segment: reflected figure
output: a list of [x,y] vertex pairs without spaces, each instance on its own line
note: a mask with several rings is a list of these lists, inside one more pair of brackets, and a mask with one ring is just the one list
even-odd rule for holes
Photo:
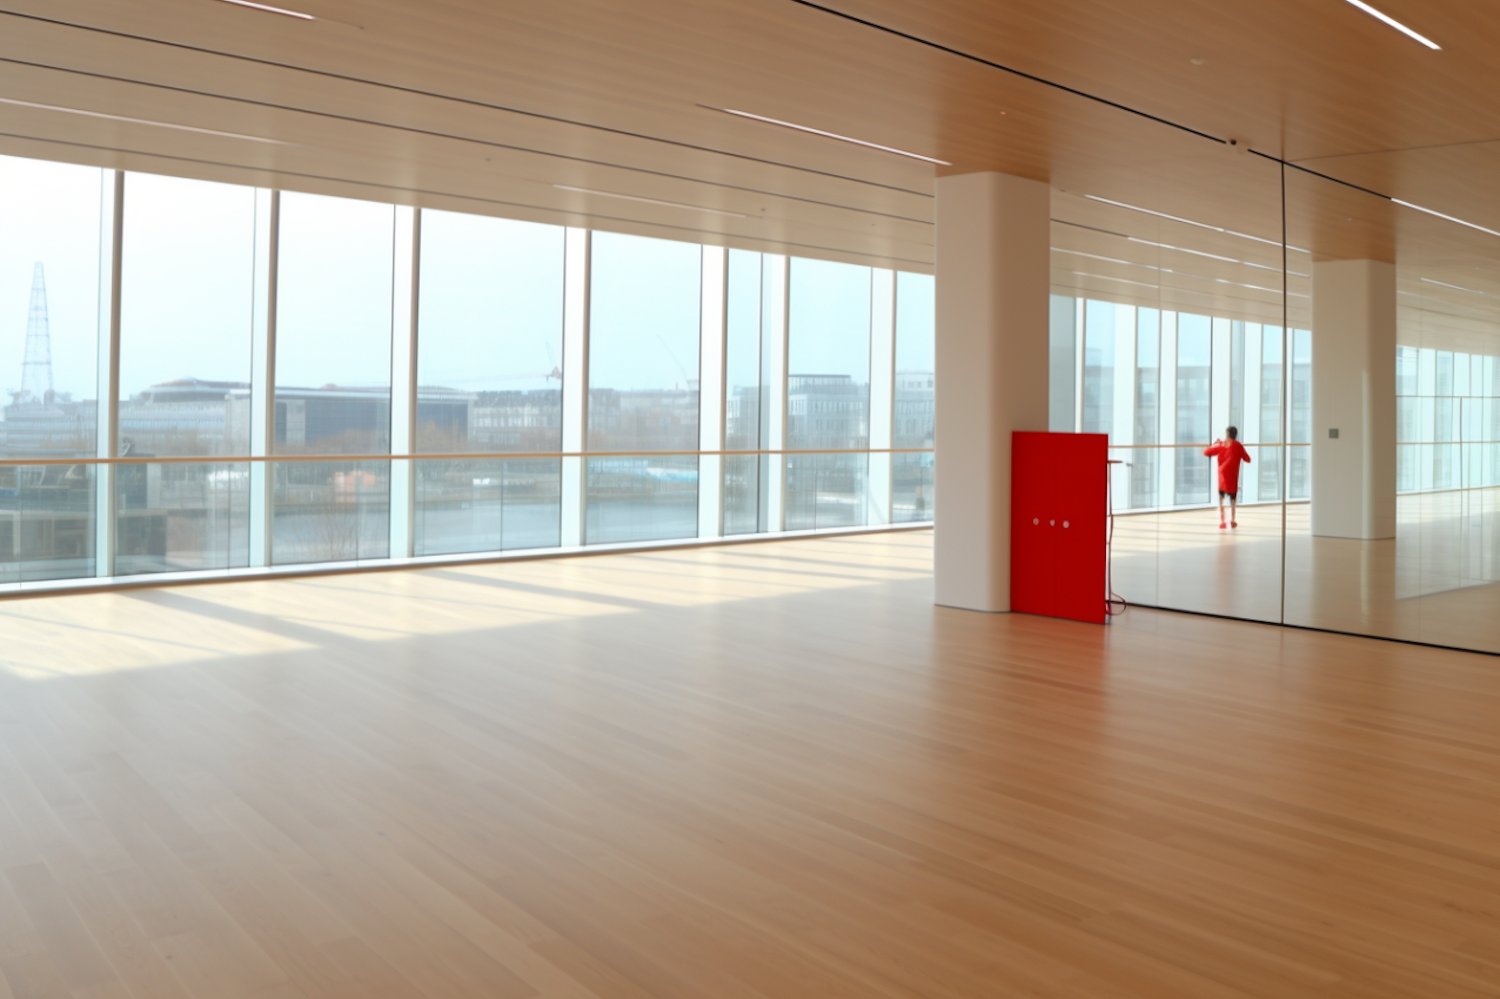
[[1225,431],[1227,439],[1218,439],[1204,451],[1205,457],[1217,457],[1220,524],[1220,529],[1225,529],[1224,501],[1228,497],[1230,509],[1229,527],[1237,528],[1236,506],[1239,488],[1240,463],[1250,464],[1252,460],[1243,445],[1238,442],[1238,428],[1230,425]]

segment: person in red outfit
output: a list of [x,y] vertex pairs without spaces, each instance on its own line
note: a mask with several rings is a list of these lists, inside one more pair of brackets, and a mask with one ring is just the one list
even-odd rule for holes
[[1217,458],[1220,520],[1220,529],[1225,529],[1224,502],[1228,497],[1230,508],[1230,527],[1237,528],[1236,511],[1240,467],[1241,463],[1252,463],[1246,448],[1237,441],[1238,432],[1237,427],[1231,426],[1226,429],[1227,440],[1217,440],[1204,451],[1205,456]]

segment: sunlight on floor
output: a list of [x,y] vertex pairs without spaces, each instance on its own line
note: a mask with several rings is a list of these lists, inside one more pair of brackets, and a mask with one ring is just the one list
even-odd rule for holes
[[330,644],[334,639],[372,642],[634,612],[655,608],[680,608],[849,588],[931,575],[931,531],[914,531],[574,558],[461,565],[422,569],[37,597],[0,603],[0,625],[7,639],[0,651],[0,669],[27,679],[88,675],[233,657],[252,657]]

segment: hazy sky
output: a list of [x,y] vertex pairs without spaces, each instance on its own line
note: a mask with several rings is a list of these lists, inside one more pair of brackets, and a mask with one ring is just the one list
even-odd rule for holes
[[[27,321],[34,262],[44,263],[50,318],[54,387],[80,399],[96,397],[101,187],[104,173],[99,169],[0,156],[0,390],[20,390]],[[9,403],[9,396],[2,396],[0,403]]]
[[935,281],[934,276],[901,272],[896,276],[896,370],[900,372],[933,372],[935,367]]
[[850,375],[855,382],[868,384],[870,377],[870,340],[872,272],[868,267],[799,258],[792,258],[789,279],[789,319],[788,370],[790,375],[837,374]]
[[[126,178],[122,304],[121,391],[126,397],[159,382],[185,377],[242,382],[250,379],[256,191],[250,188],[131,173]],[[562,362],[564,231],[559,227],[433,211],[425,213],[420,302],[420,382],[472,390],[555,386],[546,376]],[[394,212],[390,205],[285,192],[281,209],[277,382],[287,386],[389,385]],[[102,170],[0,156],[0,389],[19,388],[33,262],[46,267],[55,387],[81,398],[96,398]],[[623,389],[668,388],[698,379],[702,249],[692,244],[596,232],[592,265],[591,365],[594,386]],[[791,264],[791,372],[843,374],[869,381],[870,269],[795,258]],[[898,283],[898,367],[931,367],[932,278],[901,274]],[[759,255],[735,251],[733,286],[747,290],[758,284]],[[759,309],[731,294],[732,325],[754,327]],[[731,365],[753,379],[757,358],[750,342],[738,354],[731,343]]]
[[250,188],[132,173],[126,177],[121,314],[121,392],[123,398],[161,382],[189,376],[210,380],[250,381],[256,190]]

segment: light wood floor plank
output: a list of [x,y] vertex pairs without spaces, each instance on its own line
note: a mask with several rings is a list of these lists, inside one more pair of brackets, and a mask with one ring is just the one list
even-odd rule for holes
[[1039,997],[1105,999],[1496,999],[1500,984],[1500,659],[1189,616],[1132,610],[1109,628],[933,607],[930,534],[906,533],[534,562],[28,599],[0,609],[0,997],[247,999],[700,999]]

